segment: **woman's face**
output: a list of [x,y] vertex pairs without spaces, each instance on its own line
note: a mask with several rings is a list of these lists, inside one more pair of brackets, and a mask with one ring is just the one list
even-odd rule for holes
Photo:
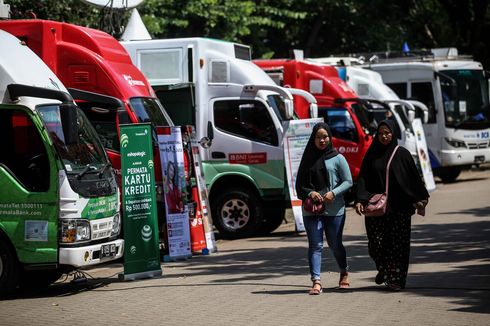
[[171,164],[169,164],[167,173],[168,175],[168,177],[169,181],[173,181],[174,175],[175,175],[174,166]]
[[330,144],[330,138],[327,131],[325,129],[321,128],[316,132],[315,137],[315,144],[318,149],[323,150]]
[[390,143],[391,143],[393,135],[391,131],[386,125],[382,125],[379,129],[378,132],[378,136],[379,140],[383,145],[387,145]]

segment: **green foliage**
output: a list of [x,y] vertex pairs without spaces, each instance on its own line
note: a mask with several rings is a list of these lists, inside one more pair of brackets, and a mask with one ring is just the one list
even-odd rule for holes
[[[146,0],[138,9],[151,35],[156,38],[193,37],[208,37],[244,43],[252,46],[254,57],[287,57],[292,49],[304,49],[306,56],[320,56],[374,51],[401,50],[403,43],[407,40],[411,49],[454,46],[466,53],[475,55],[479,59],[485,61],[490,57],[490,14],[487,10],[489,0],[403,0],[390,2],[382,0],[236,0]],[[12,18],[32,18],[34,13],[37,18],[56,20],[96,28],[117,18],[124,23],[129,15],[118,11],[116,16],[107,16],[102,20],[101,10],[78,0],[5,0],[12,8]],[[116,34],[121,31],[113,30]]]

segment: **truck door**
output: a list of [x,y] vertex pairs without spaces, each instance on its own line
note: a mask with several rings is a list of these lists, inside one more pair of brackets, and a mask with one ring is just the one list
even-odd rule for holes
[[0,230],[6,233],[16,249],[18,258],[21,263],[56,263],[58,259],[58,243],[57,239],[58,217],[58,199],[57,164],[52,150],[49,145],[48,136],[39,132],[42,127],[40,120],[27,109],[19,109],[19,106],[0,106],[0,137],[3,147],[0,153],[0,213]]
[[214,138],[210,150],[210,160],[214,162],[221,161],[228,164],[223,165],[229,169],[231,165],[245,165],[248,174],[262,190],[284,190],[284,157],[282,145],[282,136],[281,129],[271,114],[267,104],[261,100],[257,99],[229,98],[218,98],[210,101],[210,119],[213,123]]

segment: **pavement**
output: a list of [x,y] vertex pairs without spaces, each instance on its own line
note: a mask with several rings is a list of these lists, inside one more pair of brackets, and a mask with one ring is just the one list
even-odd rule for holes
[[324,291],[319,297],[306,295],[310,285],[307,260],[307,241],[304,233],[295,233],[290,211],[286,222],[269,236],[237,240],[217,240],[218,252],[207,256],[197,255],[182,261],[162,263],[163,274],[161,278],[127,282],[119,281],[117,276],[123,269],[121,264],[112,264],[84,270],[91,277],[87,283],[75,284],[62,280],[46,290],[22,292],[13,297],[0,302],[0,325],[177,325],[433,325],[490,325],[490,168],[464,172],[457,182],[449,184],[437,183],[438,189],[432,193],[426,217],[414,216],[412,225],[412,251],[407,288],[401,292],[392,292],[374,283],[375,268],[367,253],[367,245],[363,220],[348,207],[344,236],[350,267],[351,290],[337,289],[339,275],[332,254],[325,248],[322,276]]

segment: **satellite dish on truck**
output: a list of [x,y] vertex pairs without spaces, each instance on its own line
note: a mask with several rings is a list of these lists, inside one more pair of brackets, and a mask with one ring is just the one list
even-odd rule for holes
[[[119,40],[124,31],[123,21],[127,11],[140,5],[145,0],[81,0],[84,2],[100,8],[100,15],[98,29],[103,31],[113,36],[115,38]],[[140,38],[146,39],[144,33],[139,33],[138,35],[144,34]]]
[[82,0],[82,1],[95,6],[104,8],[107,7],[121,9],[129,9],[134,8],[143,2],[145,0]]

